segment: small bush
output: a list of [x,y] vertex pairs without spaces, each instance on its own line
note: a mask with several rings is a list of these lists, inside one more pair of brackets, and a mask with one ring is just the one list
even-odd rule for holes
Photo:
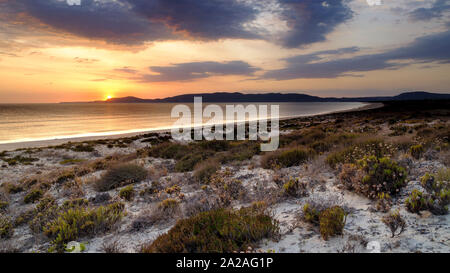
[[179,201],[175,199],[169,198],[164,200],[157,206],[161,209],[165,210],[177,208],[179,205]]
[[290,150],[278,151],[268,153],[262,157],[261,163],[264,168],[268,169],[273,168],[277,166],[283,167],[287,167],[296,166],[306,162],[308,160],[313,157],[314,151],[301,148],[288,149]]
[[348,163],[355,164],[360,160],[368,156],[374,156],[379,158],[386,157],[394,155],[398,151],[394,145],[386,143],[381,140],[376,139],[372,139],[359,143],[355,144],[344,149],[340,151],[334,152],[328,155],[326,159],[327,164],[334,168],[338,167],[340,164],[344,164]]
[[343,231],[346,222],[346,218],[347,214],[341,207],[337,206],[326,209],[322,212],[319,217],[320,232],[323,239],[327,241],[330,236],[341,235]]
[[312,205],[308,203],[304,205],[303,210],[303,219],[307,222],[315,225],[319,225],[320,209],[319,209]]
[[59,214],[56,219],[48,223],[44,229],[44,234],[53,239],[52,246],[49,250],[51,252],[56,251],[60,252],[64,251],[65,244],[75,240],[81,236],[93,235],[97,233],[111,230],[116,222],[122,218],[124,206],[122,203],[116,203],[103,207],[99,207],[95,209],[89,209],[82,207],[74,209],[70,209]]
[[0,199],[0,214],[2,211],[6,211],[9,205],[9,203],[5,201],[1,201]]
[[405,185],[407,174],[404,168],[400,167],[396,162],[391,160],[388,158],[378,158],[374,156],[366,157],[362,160],[358,162],[360,169],[364,171],[365,175],[362,180],[358,191],[367,196],[368,198],[375,199],[379,193],[388,193],[393,195],[398,193],[401,187]]
[[305,194],[306,189],[306,185],[300,183],[298,179],[294,179],[290,178],[283,186],[284,194],[287,196],[295,197],[302,196]]
[[218,162],[214,161],[206,161],[196,165],[194,173],[194,178],[197,182],[204,183],[209,183],[209,181],[212,175],[216,173],[220,168],[220,166]]
[[130,185],[120,190],[119,195],[119,197],[128,201],[131,201],[133,199],[134,195],[134,190],[133,186]]
[[376,210],[382,212],[386,213],[387,212],[391,209],[392,205],[392,200],[389,194],[387,193],[379,193],[377,197],[376,207],[375,205]]
[[10,238],[13,234],[13,225],[9,217],[0,213],[0,238],[3,239]]
[[94,186],[97,191],[107,191],[113,189],[130,184],[137,183],[147,178],[148,174],[147,170],[139,165],[129,164],[124,164],[113,167],[104,174],[100,179],[96,181]]
[[22,186],[11,183],[5,183],[4,185],[6,192],[8,192],[10,194],[15,194],[23,191],[24,190]]
[[251,245],[264,238],[270,238],[276,236],[279,231],[278,223],[265,211],[251,207],[238,210],[231,210],[221,209],[204,212],[192,217],[178,221],[174,227],[167,233],[160,236],[152,243],[143,247],[141,251],[145,253],[230,253],[236,251],[246,250]]
[[420,159],[422,156],[424,152],[424,148],[423,146],[419,144],[420,145],[415,145],[411,147],[410,148],[410,152],[411,156],[415,158],[416,159]]
[[181,191],[181,189],[178,185],[174,185],[174,186],[166,188],[165,191],[168,194],[172,194],[177,193]]
[[428,209],[430,205],[430,201],[429,200],[423,193],[418,190],[413,190],[411,194],[409,196],[405,201],[406,207],[410,212],[415,213],[420,213],[420,211],[426,210]]
[[33,203],[37,201],[42,198],[43,194],[42,190],[38,189],[34,189],[36,190],[31,190],[24,198],[24,202],[28,204],[29,203]]
[[[406,223],[404,219],[400,215],[399,211],[398,211],[382,218],[382,222],[390,229],[392,238],[399,235],[404,231],[406,227]],[[401,230],[397,233],[398,228],[399,229]]]

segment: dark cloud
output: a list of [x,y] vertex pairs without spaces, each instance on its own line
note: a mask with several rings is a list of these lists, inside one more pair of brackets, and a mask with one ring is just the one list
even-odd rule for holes
[[321,42],[326,40],[326,35],[332,32],[337,26],[353,17],[353,13],[348,5],[348,0],[328,0],[324,1],[312,0],[279,0],[280,5],[284,8],[282,15],[283,18],[287,23],[290,30],[282,40],[283,45],[290,48],[302,46],[317,42]]
[[106,1],[82,0],[80,5],[69,5],[65,1],[51,0],[18,0],[8,5],[18,13],[25,14],[29,17],[55,29],[81,37],[97,40],[104,40],[111,43],[118,44],[138,44],[151,40],[169,39],[173,37],[169,29],[163,24],[150,22],[144,18],[135,15],[130,9],[129,4],[123,1]]
[[449,11],[450,11],[450,0],[436,0],[430,8],[418,8],[409,13],[409,16],[411,20],[416,21],[428,21],[432,19],[441,18]]
[[[264,5],[261,1],[249,0],[179,0],[175,1],[161,0],[81,0],[80,5],[70,5],[64,0],[0,0],[0,28],[11,29],[18,35],[24,32],[37,36],[44,34],[58,36],[68,34],[93,40],[105,41],[110,44],[130,46],[141,45],[146,42],[165,40],[193,39],[202,40],[214,40],[232,38],[276,40],[280,44],[286,47],[297,47],[326,40],[326,35],[334,30],[336,26],[346,21],[352,17],[352,12],[347,5],[347,0],[271,0],[280,9],[272,10],[273,5]],[[284,34],[277,34],[275,39],[269,35],[264,26],[257,26],[253,24],[258,17],[268,11],[286,21],[289,30]]]
[[257,11],[246,2],[233,0],[210,0],[206,1],[198,0],[179,0],[175,1],[159,0],[128,0],[133,6],[133,10],[153,22],[160,22],[165,24],[176,32],[180,32],[196,38],[210,39],[233,38],[256,38],[257,35],[244,29],[244,24],[253,21],[257,15]]
[[418,38],[410,44],[399,48],[382,53],[356,56],[354,57],[329,60],[326,57],[339,55],[345,53],[357,52],[358,48],[347,48],[334,51],[325,51],[317,52],[312,54],[296,56],[286,59],[287,67],[283,69],[268,71],[261,78],[268,79],[285,80],[307,78],[335,78],[345,76],[358,76],[351,73],[364,72],[385,69],[398,69],[408,65],[407,60],[411,63],[425,63],[429,62],[446,63],[450,63],[450,31],[440,33]]
[[150,67],[151,71],[158,74],[150,74],[141,76],[141,81],[148,82],[159,82],[182,81],[187,81],[215,76],[238,75],[251,75],[259,69],[251,66],[247,63],[240,61],[232,61],[228,62],[195,62],[176,64],[172,66],[154,66]]

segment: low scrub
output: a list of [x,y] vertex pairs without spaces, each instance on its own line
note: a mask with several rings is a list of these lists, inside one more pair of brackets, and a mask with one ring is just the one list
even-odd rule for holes
[[26,204],[31,203],[33,203],[37,201],[42,198],[43,195],[43,191],[39,189],[36,189],[32,190],[24,197],[24,201]]
[[98,233],[102,233],[111,230],[116,222],[122,218],[124,206],[122,203],[115,203],[110,205],[93,209],[89,209],[84,207],[80,207],[73,209],[69,209],[60,213],[56,219],[48,223],[47,224],[44,229],[44,234],[53,240],[51,243],[52,247],[48,250],[51,252],[55,251],[62,252],[68,242],[73,241],[83,236],[91,236]]
[[371,199],[375,199],[380,195],[378,194],[387,193],[393,195],[397,194],[402,187],[406,184],[406,180],[407,174],[405,169],[401,167],[394,161],[386,157],[380,158],[373,156],[368,156],[359,161],[355,164],[344,165],[340,174],[339,177],[344,186],[348,189],[364,195]]
[[399,236],[405,229],[406,227],[406,223],[404,219],[403,219],[400,214],[399,211],[392,213],[382,218],[382,222],[390,229],[391,233],[391,237],[394,238],[395,236]]
[[344,149],[340,151],[334,152],[328,155],[326,159],[327,164],[334,168],[347,163],[356,164],[360,160],[368,156],[374,156],[378,158],[387,157],[392,157],[397,151],[396,147],[392,144],[386,143],[384,141],[376,139],[372,139],[359,143],[355,144]]
[[262,158],[261,161],[262,166],[267,169],[281,167],[286,167],[297,166],[305,162],[310,159],[314,156],[314,151],[308,149],[300,148],[289,149],[285,150],[277,151],[265,154]]
[[416,159],[420,159],[425,151],[424,147],[420,144],[419,145],[415,145],[411,147],[410,148],[410,153],[412,157]]
[[13,234],[13,225],[10,218],[7,216],[0,213],[0,238],[3,239],[10,238]]
[[125,200],[130,201],[134,198],[135,191],[132,185],[130,185],[124,188],[119,191],[119,197]]
[[144,168],[138,165],[132,164],[124,164],[113,167],[104,174],[100,179],[95,182],[94,186],[97,191],[106,191],[120,187],[130,184],[137,183],[147,178],[149,172]]
[[333,206],[329,207],[325,204],[313,203],[306,203],[303,208],[303,220],[314,225],[319,227],[320,234],[324,240],[328,240],[331,237],[337,235],[341,235],[345,226],[347,214],[343,208],[339,206]]
[[202,183],[209,183],[211,176],[215,174],[220,168],[220,164],[216,161],[212,160],[213,161],[205,161],[200,163],[196,165],[194,172],[194,178],[197,182]]
[[187,219],[179,220],[173,228],[166,234],[161,235],[152,243],[143,247],[141,251],[145,253],[227,253],[246,250],[250,246],[256,243],[263,238],[271,238],[277,235],[279,231],[278,222],[272,218],[268,212],[259,208],[251,207],[238,210],[219,209],[201,213]]

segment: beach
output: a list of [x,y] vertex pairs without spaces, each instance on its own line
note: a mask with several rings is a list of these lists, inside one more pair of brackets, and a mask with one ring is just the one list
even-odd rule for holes
[[[427,196],[432,194],[422,181],[427,174],[435,175],[437,179],[448,179],[449,150],[447,134],[450,122],[448,108],[437,106],[420,111],[416,105],[403,109],[406,104],[381,107],[372,104],[363,109],[315,116],[284,119],[280,121],[280,151],[265,153],[259,152],[259,143],[248,141],[175,143],[167,132],[154,132],[118,136],[98,137],[91,139],[53,140],[46,143],[28,143],[22,149],[0,153],[0,198],[3,212],[2,221],[10,221],[11,225],[0,241],[0,251],[5,252],[64,252],[63,244],[72,241],[83,244],[86,252],[138,252],[153,251],[156,239],[171,231],[180,220],[223,209],[231,211],[252,207],[271,218],[277,231],[254,241],[244,252],[306,253],[329,252],[450,252],[450,216],[433,206],[417,212],[410,211],[406,205],[415,189]],[[373,150],[395,162],[395,171],[406,172],[404,185],[383,202],[367,196],[344,183],[345,171],[368,155],[373,154]],[[114,207],[115,215],[105,216],[108,222],[95,224],[99,227],[85,230],[80,226],[75,236],[63,241],[58,241],[57,216],[67,214],[67,206],[81,213],[107,213]],[[325,239],[318,226],[305,220],[304,207],[317,205],[342,208],[347,216],[342,232]],[[398,211],[405,224],[404,230],[396,230],[394,237],[383,219]],[[114,186],[107,184],[120,174],[108,177],[110,172],[126,171],[135,178]],[[295,161],[274,160],[285,152],[295,151]],[[419,155],[411,147],[423,146]],[[339,156],[350,151],[350,157]]]

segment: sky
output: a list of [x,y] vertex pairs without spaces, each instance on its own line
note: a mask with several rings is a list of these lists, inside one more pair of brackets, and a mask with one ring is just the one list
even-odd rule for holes
[[161,98],[189,93],[224,92],[261,93],[273,92],[310,94],[323,97],[382,96],[417,90],[450,94],[450,0],[128,0],[0,0],[0,103],[28,103],[101,100],[111,97],[134,96],[144,98]]

